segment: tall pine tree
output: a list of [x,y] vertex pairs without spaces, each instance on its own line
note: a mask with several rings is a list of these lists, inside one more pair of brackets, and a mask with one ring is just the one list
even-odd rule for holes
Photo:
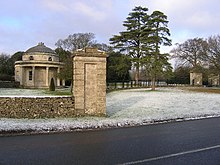
[[142,61],[148,72],[151,77],[152,85],[152,90],[155,90],[155,83],[157,76],[161,75],[162,74],[166,74],[172,70],[171,64],[168,62],[169,56],[169,54],[161,54],[160,51],[160,47],[163,46],[171,46],[171,40],[167,37],[171,36],[169,31],[168,26],[167,16],[163,13],[159,11],[154,11],[150,16],[148,20],[147,26],[145,28],[148,34],[148,39],[144,40],[148,43],[149,48],[147,49],[148,51],[144,57]]
[[135,80],[138,81],[139,79],[139,70],[142,65],[150,73],[147,73],[151,76],[152,82],[152,90],[155,90],[155,81],[158,74],[162,74],[164,72],[170,71],[172,67],[168,62],[168,54],[160,54],[160,48],[162,45],[167,46],[171,46],[171,40],[167,37],[171,35],[167,26],[168,23],[166,15],[159,11],[154,11],[152,14],[148,15],[148,9],[140,6],[134,8],[122,25],[126,27],[126,31],[120,32],[119,35],[114,35],[110,40],[111,44],[114,44],[115,48],[120,49],[118,50],[123,51],[130,56],[134,65],[136,69]]
[[147,48],[144,44],[147,42],[143,42],[144,38],[147,38],[143,36],[143,28],[146,27],[146,24],[149,17],[148,13],[147,15],[148,8],[146,8],[139,6],[140,7],[135,7],[124,22],[123,25],[126,29],[126,31],[120,32],[119,35],[115,35],[111,38],[110,39],[111,44],[114,44],[115,48],[117,48],[122,52],[124,52],[130,56],[134,65],[136,69],[135,80],[138,81],[139,77],[140,61],[144,54],[143,53],[143,48]]

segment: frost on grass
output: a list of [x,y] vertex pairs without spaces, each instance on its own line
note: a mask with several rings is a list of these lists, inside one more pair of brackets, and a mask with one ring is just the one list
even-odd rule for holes
[[32,89],[28,89],[14,88],[0,88],[0,97],[30,97],[43,96],[47,96],[49,95],[45,94],[45,90],[41,90],[37,89],[38,90],[34,89],[36,90]]
[[176,120],[186,120],[194,118],[198,118],[216,116],[220,116],[220,95],[218,94],[199,93],[186,91],[175,88],[160,88],[154,92],[147,89],[138,89],[119,91],[112,92],[107,94],[107,117],[89,117],[60,119],[12,119],[0,118],[0,131],[16,131],[29,130],[37,132],[60,131],[68,131],[82,129],[107,128],[112,127],[120,127],[127,126],[140,125],[163,121]]

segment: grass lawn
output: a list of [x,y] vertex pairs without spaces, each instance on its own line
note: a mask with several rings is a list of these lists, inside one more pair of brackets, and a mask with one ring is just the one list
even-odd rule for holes
[[14,96],[19,97],[19,96],[23,97],[28,96],[26,97],[33,96],[71,96],[71,92],[70,88],[61,88],[57,89],[54,91],[50,91],[47,89],[30,89],[14,88],[0,88],[0,97]]
[[195,92],[200,92],[209,93],[213,93],[220,94],[220,88],[205,87],[185,87],[187,88],[182,88],[182,89]]
[[[143,125],[161,122],[178,121],[197,119],[199,118],[214,117],[220,116],[220,89],[216,88],[193,88],[189,87],[185,88],[158,88],[153,93],[150,88],[134,89],[115,91],[107,93],[106,101],[106,117],[91,117],[64,118],[42,119],[18,119],[0,118],[0,131],[25,131],[27,130],[40,132],[57,131],[66,131],[82,129],[104,128],[119,127],[130,126]],[[66,90],[56,91],[49,94],[70,94]],[[28,91],[30,95],[30,91]]]
[[45,92],[44,93],[49,95],[62,96],[71,96],[72,95],[70,89],[68,88],[63,88],[65,89],[60,89],[53,91],[45,90]]

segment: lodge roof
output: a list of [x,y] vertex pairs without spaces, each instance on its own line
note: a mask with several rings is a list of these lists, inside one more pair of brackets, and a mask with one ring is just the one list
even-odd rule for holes
[[43,42],[39,42],[41,43],[38,43],[38,45],[30,48],[25,52],[28,53],[34,53],[38,52],[43,53],[47,53],[56,54],[55,51],[50,48],[45,46]]

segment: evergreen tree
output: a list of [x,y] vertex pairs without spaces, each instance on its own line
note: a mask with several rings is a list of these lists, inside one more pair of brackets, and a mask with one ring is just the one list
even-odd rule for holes
[[55,91],[55,83],[53,78],[51,78],[49,89],[49,91]]
[[23,52],[16,52],[15,54],[10,57],[10,55],[4,54],[5,53],[0,54],[0,80],[6,81],[10,81],[14,80],[13,75],[14,77],[14,73],[15,67],[14,69],[14,64],[16,61],[20,61],[22,58],[22,56]]
[[148,20],[148,24],[145,28],[145,29],[149,35],[148,34],[148,38],[149,39],[143,40],[147,42],[149,48],[147,49],[146,54],[143,59],[143,63],[149,73],[151,77],[152,85],[152,90],[155,90],[155,85],[156,79],[159,75],[164,74],[168,74],[172,72],[172,68],[170,63],[168,62],[169,58],[169,54],[161,54],[160,51],[160,47],[163,46],[171,46],[171,40],[167,37],[171,36],[169,31],[168,26],[167,16],[163,13],[159,11],[154,11],[150,16]]
[[72,68],[73,70],[72,61],[72,57],[71,52],[64,50],[62,48],[58,48],[54,51],[59,55],[60,61],[64,63],[64,65],[61,71],[58,76],[59,78],[64,79],[66,83],[64,84],[69,85],[73,84],[72,83]]
[[110,39],[111,44],[114,44],[115,48],[117,48],[122,52],[124,52],[130,56],[134,65],[136,69],[136,73],[135,80],[138,81],[139,77],[140,61],[144,54],[143,53],[143,49],[144,51],[147,47],[148,48],[146,40],[147,38],[146,33],[146,29],[144,34],[143,32],[143,28],[146,27],[146,24],[149,17],[148,13],[147,15],[148,8],[146,8],[139,6],[140,7],[135,7],[124,22],[122,25],[126,27],[126,31],[120,32],[120,34],[119,35],[115,35],[111,38]]
[[166,15],[159,11],[155,11],[150,15],[147,14],[148,9],[140,6],[134,8],[127,18],[123,25],[126,27],[126,31],[120,32],[120,35],[114,35],[110,40],[111,44],[114,44],[115,48],[117,48],[121,51],[123,51],[131,57],[133,63],[136,68],[136,81],[140,80],[139,79],[139,70],[142,65],[145,67],[150,74],[153,82],[152,90],[155,90],[155,80],[158,74],[162,74],[165,72],[170,72],[172,68],[169,62],[168,63],[168,58],[169,54],[160,54],[160,46],[171,46],[171,40],[167,37],[170,36],[169,30],[167,26],[168,23]]
[[107,59],[107,82],[122,82],[130,80],[129,71],[131,68],[131,62],[128,56],[122,54],[118,52],[111,52],[110,54],[109,52],[109,57]]
[[191,69],[190,67],[186,66],[179,66],[176,68],[175,69],[173,73],[173,77],[169,79],[168,83],[175,84],[190,84],[190,78],[189,73]]
[[8,64],[8,62],[10,58],[10,56],[6,54],[2,54],[4,53],[0,54],[0,80],[7,81],[11,81],[12,79],[12,75],[10,73],[11,68]]
[[20,51],[18,52],[17,52],[10,57],[8,61],[9,71],[8,70],[9,74],[10,75],[14,75],[15,73],[14,74],[15,68],[14,66],[16,65],[14,65],[16,61],[21,61],[22,59],[22,54],[23,56],[24,52]]

